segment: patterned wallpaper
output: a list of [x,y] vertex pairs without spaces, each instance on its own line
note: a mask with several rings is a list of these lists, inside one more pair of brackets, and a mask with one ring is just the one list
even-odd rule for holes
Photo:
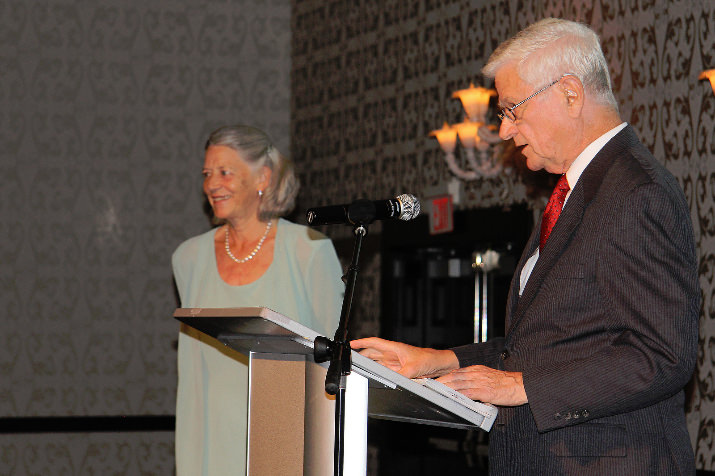
[[[293,2],[292,110],[291,135],[293,153],[302,174],[304,190],[300,198],[301,207],[347,202],[360,197],[379,199],[405,192],[419,195],[450,180],[450,175],[436,141],[427,135],[444,122],[459,122],[462,112],[458,101],[450,98],[452,91],[474,84],[488,86],[478,72],[493,49],[506,38],[533,21],[553,15],[591,24],[601,35],[622,117],[634,126],[642,140],[678,179],[690,203],[700,258],[700,271],[703,300],[699,359],[687,418],[700,469],[715,470],[715,359],[712,346],[715,341],[715,188],[715,97],[707,82],[696,79],[701,70],[715,67],[715,5],[712,0],[679,0],[666,2],[654,0],[427,0],[347,1],[302,0]],[[466,182],[464,208],[498,206],[524,201],[538,213],[545,199],[531,192],[532,175],[512,172],[495,178]],[[360,278],[368,292],[357,296],[354,313],[360,335],[379,333],[379,260],[375,256],[366,259]],[[338,240],[350,240],[348,227],[331,227],[325,231]]]
[[[715,202],[711,177],[715,171],[715,97],[696,75],[706,67],[715,67],[715,8],[711,0],[638,1],[437,0],[333,1],[239,0],[0,0],[0,302],[5,310],[0,349],[0,416],[147,415],[173,414],[176,329],[169,257],[178,242],[207,228],[197,175],[206,132],[225,122],[249,122],[270,132],[281,150],[292,150],[302,173],[301,207],[345,202],[358,197],[384,198],[403,192],[419,194],[450,179],[435,141],[426,135],[444,121],[457,122],[462,110],[449,95],[472,81],[480,85],[479,67],[500,41],[535,19],[553,15],[586,21],[602,33],[623,117],[634,125],[656,156],[678,177],[691,204],[701,260],[703,298],[701,350],[689,420],[700,469],[715,469],[715,363],[712,356],[715,258]],[[172,433],[0,435],[0,474],[64,473],[170,474],[173,466]],[[529,194],[530,177],[516,174],[466,184],[464,208],[526,202],[539,209],[542,199]],[[379,297],[378,256],[363,257],[361,307],[369,311]],[[361,333],[376,329],[375,313],[362,312]],[[343,239],[345,230],[327,230]]]
[[[174,415],[177,323],[171,316],[175,307],[170,259],[173,249],[183,240],[210,227],[203,209],[200,174],[203,144],[210,130],[224,123],[246,122],[268,130],[281,150],[289,150],[290,4],[284,0],[152,0],[0,0],[0,293],[4,326],[0,341],[0,417],[135,415]],[[171,474],[173,470],[173,432],[141,434],[93,435],[0,435],[0,474],[110,474]]]

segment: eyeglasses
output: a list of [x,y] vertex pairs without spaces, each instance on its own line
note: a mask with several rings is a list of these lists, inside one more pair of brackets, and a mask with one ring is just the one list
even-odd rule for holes
[[537,91],[525,99],[510,107],[504,107],[497,115],[500,121],[502,121],[506,118],[513,122],[517,121],[516,120],[516,116],[513,112],[515,109],[549,88],[558,82],[566,75],[564,75],[547,85]]

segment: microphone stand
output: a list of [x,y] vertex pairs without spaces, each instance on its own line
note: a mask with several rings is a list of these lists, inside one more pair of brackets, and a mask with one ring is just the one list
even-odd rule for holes
[[330,360],[325,382],[325,390],[328,394],[336,396],[335,417],[334,472],[334,476],[339,476],[343,475],[344,457],[345,396],[346,390],[346,379],[351,371],[351,350],[348,338],[348,322],[358,271],[358,261],[363,239],[367,234],[367,223],[357,223],[354,228],[355,240],[353,251],[352,260],[345,277],[346,285],[339,325],[332,342],[324,336],[318,336],[314,343],[314,358],[318,363]]

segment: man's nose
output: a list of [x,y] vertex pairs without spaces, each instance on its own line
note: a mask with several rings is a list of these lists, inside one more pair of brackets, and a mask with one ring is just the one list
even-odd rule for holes
[[513,121],[506,117],[503,118],[501,122],[499,130],[499,135],[502,140],[508,140],[514,137],[518,131],[516,126]]

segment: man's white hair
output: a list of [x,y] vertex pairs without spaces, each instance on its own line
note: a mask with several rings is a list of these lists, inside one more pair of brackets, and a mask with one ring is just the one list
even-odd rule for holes
[[567,73],[573,74],[579,78],[587,92],[591,94],[598,103],[612,106],[616,111],[618,106],[612,91],[608,66],[602,51],[598,35],[586,25],[564,19],[547,18],[531,25],[500,45],[493,53],[481,71],[485,77],[494,78],[498,70],[508,64],[515,63],[520,78],[536,88],[543,86]]

